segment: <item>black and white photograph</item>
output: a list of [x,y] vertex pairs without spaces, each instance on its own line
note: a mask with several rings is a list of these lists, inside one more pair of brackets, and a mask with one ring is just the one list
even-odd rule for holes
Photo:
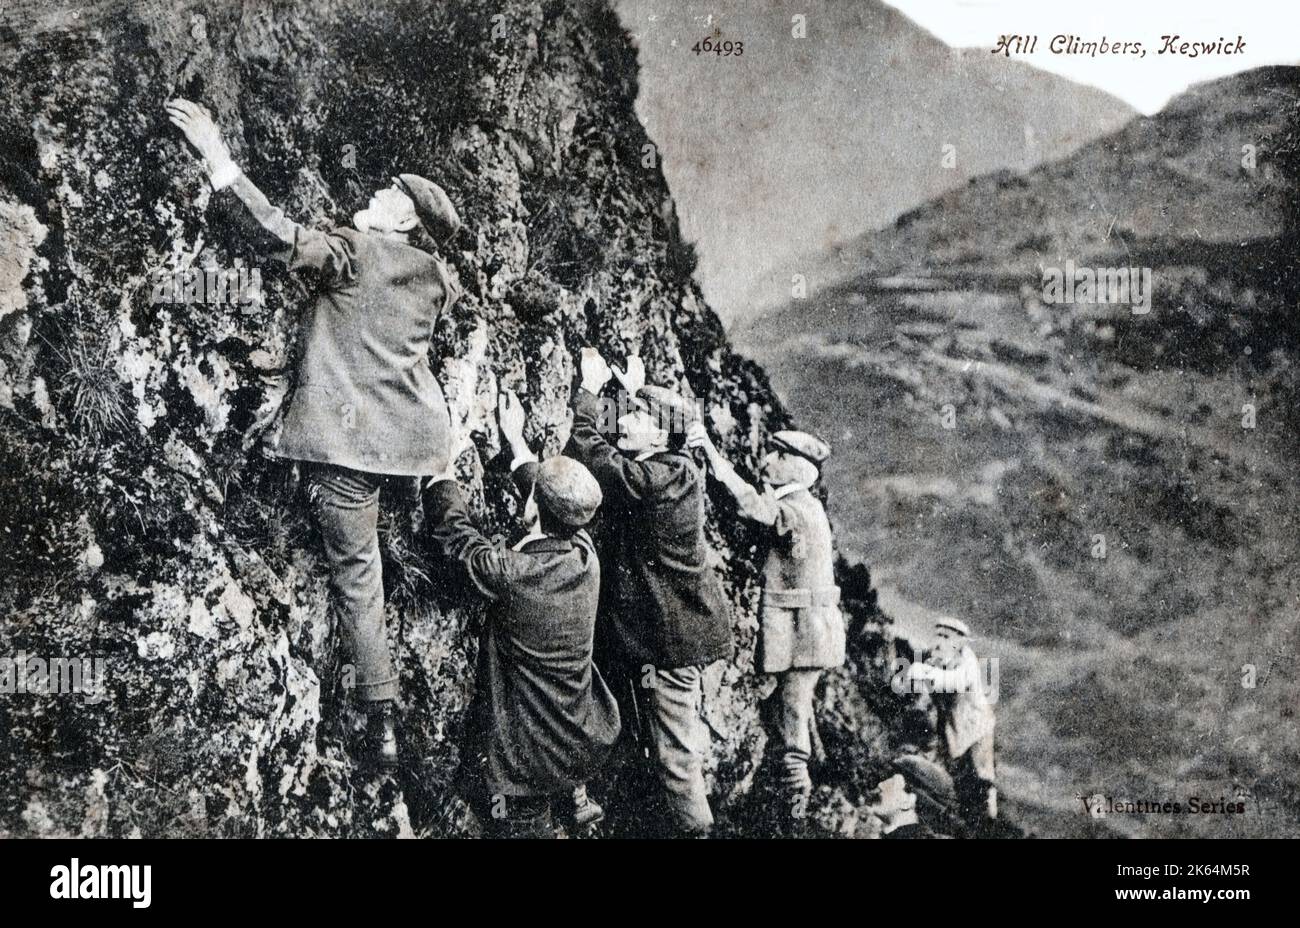
[[[105,870],[119,839],[171,839],[157,858],[215,839],[620,840],[979,841],[980,854],[1058,840],[1300,838],[1300,12],[1292,5],[1254,0],[6,0],[0,3],[0,838],[83,841],[30,892],[54,900],[126,899],[150,907],[147,873]],[[1246,860],[1221,843],[1212,851],[1116,856],[1097,874],[1108,899],[1179,876],[1221,911],[1251,897]],[[845,860],[927,859],[917,845],[840,846]]]

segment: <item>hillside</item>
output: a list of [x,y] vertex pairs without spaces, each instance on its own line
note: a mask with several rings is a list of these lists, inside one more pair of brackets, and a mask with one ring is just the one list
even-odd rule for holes
[[[1299,732],[1295,709],[1300,639],[1295,451],[1300,434],[1297,364],[1297,152],[1300,147],[1300,78],[1295,68],[1266,68],[1195,87],[1154,117],[1143,118],[1063,159],[1022,174],[999,172],[931,201],[840,250],[840,279],[810,281],[810,297],[734,333],[738,346],[765,365],[789,409],[837,445],[826,475],[842,551],[870,563],[884,609],[907,635],[921,638],[935,613],[958,614],[978,629],[980,655],[1000,660],[1000,762],[1011,810],[1042,835],[1073,835],[1091,826],[1079,796],[1161,799],[1245,795],[1250,815],[1115,816],[1103,824],[1117,834],[1211,836],[1300,834]],[[1133,316],[1128,305],[1056,305],[1043,302],[1042,268],[1076,264],[1148,266],[1155,285],[1151,311]],[[1242,168],[1242,144],[1258,146],[1254,171]]]
[[[1211,244],[1235,244],[1267,237],[1267,231],[1280,229],[1293,204],[1291,190],[1268,149],[1293,119],[1294,68],[1264,68],[1192,87],[1155,116],[1136,118],[1119,131],[1086,144],[1077,153],[1023,174],[1003,172],[973,179],[968,184],[903,214],[891,226],[858,237],[836,250],[847,270],[886,273],[931,262],[949,269],[1024,275],[1042,264],[1063,261],[1066,256],[1117,255],[1137,245],[1168,240]],[[1255,168],[1244,166],[1247,145],[1255,148]]]
[[[616,8],[636,40],[643,79],[637,107],[651,139],[659,146],[664,171],[683,218],[683,234],[698,247],[704,292],[729,326],[788,297],[791,273],[808,273],[828,247],[893,220],[900,212],[995,169],[1024,170],[1066,154],[1125,123],[1134,113],[1122,100],[984,50],[954,50],[880,0],[814,0],[794,8],[777,0],[663,3],[652,0],[619,0]],[[706,36],[745,43],[741,56],[694,55],[691,47]],[[805,16],[806,38],[791,37],[793,13]],[[947,145],[952,146],[952,163],[943,163]]]
[[[381,522],[390,636],[401,667],[402,765],[393,777],[354,767],[347,746],[358,720],[321,681],[335,676],[317,538],[289,465],[262,455],[257,426],[278,372],[292,365],[297,315],[314,294],[314,284],[248,252],[239,224],[219,204],[161,107],[179,93],[210,107],[250,176],[291,215],[319,224],[346,219],[399,170],[440,180],[466,221],[448,257],[466,295],[437,327],[431,361],[454,407],[478,433],[459,465],[477,517],[502,536],[520,529],[491,412],[500,389],[516,389],[530,411],[529,437],[548,454],[563,446],[579,349],[594,344],[616,361],[639,350],[653,378],[704,399],[730,455],[748,465],[767,432],[790,422],[758,368],[734,354],[694,282],[662,173],[642,168],[634,49],[603,2],[318,3],[292,6],[202,0],[79,5],[9,4],[0,27],[0,452],[0,653],[105,660],[106,686],[96,699],[19,694],[0,699],[0,836],[440,836],[472,833],[468,812],[451,794],[462,712],[472,691],[478,607],[412,531],[409,497],[386,491]],[[772,683],[752,674],[756,584],[752,547],[731,521],[710,525],[733,607],[738,657],[709,669],[704,708],[714,736],[708,773],[723,833],[763,835],[768,827],[749,801],[767,742],[758,707]],[[831,833],[869,833],[880,731],[848,669],[827,679],[822,737],[829,750],[817,815]],[[158,304],[151,299],[157,273],[242,264],[260,267],[264,297],[244,307]],[[618,830],[636,833],[636,804],[610,802]],[[594,794],[615,795],[618,767]]]

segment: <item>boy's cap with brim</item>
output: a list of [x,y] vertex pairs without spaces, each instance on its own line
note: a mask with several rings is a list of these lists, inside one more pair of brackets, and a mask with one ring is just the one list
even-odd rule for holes
[[831,455],[831,448],[826,442],[806,432],[795,430],[783,430],[773,433],[770,444],[774,449],[800,456],[819,466]]
[[603,495],[599,484],[591,473],[583,464],[566,456],[557,456],[542,462],[538,469],[534,489],[537,504],[551,516],[568,526],[580,529],[592,519],[602,502]]
[[461,221],[457,212],[443,189],[438,185],[418,175],[410,174],[400,174],[396,179],[414,202],[417,217],[428,233],[440,244],[446,241],[460,229]]
[[962,637],[967,638],[971,637],[971,630],[965,623],[958,619],[945,617],[940,619],[935,622],[935,630],[947,630],[953,632]]
[[644,385],[639,392],[639,399],[644,402],[647,412],[669,431],[683,431],[700,420],[699,410],[694,403],[669,388],[652,385]]
[[940,765],[919,754],[906,754],[893,759],[891,767],[894,772],[902,774],[910,787],[922,789],[936,798],[941,799],[954,797],[955,790],[951,775]]

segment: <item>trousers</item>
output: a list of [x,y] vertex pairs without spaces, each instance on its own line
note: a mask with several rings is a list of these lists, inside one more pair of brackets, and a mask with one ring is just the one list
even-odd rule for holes
[[959,757],[950,761],[949,770],[952,775],[960,812],[963,818],[970,822],[990,821],[997,818],[997,793],[995,783],[995,767],[994,736],[990,733],[978,741]]
[[777,728],[780,741],[779,767],[782,787],[791,793],[808,794],[813,789],[808,767],[812,754],[812,727],[814,723],[814,692],[822,671],[819,669],[787,670],[779,675],[777,695]]
[[392,700],[398,696],[398,679],[387,641],[381,559],[377,529],[379,494],[384,477],[332,465],[312,464],[308,476],[308,495],[315,519],[322,536],[325,557],[330,573],[330,591],[340,628],[344,630],[355,665],[357,697],[363,701]]
[[703,774],[703,763],[708,741],[708,732],[701,713],[702,693],[702,666],[688,667],[655,670],[648,700],[650,708],[646,722],[650,736],[654,773],[661,787],[671,827],[678,832],[689,835],[706,835],[714,824]]

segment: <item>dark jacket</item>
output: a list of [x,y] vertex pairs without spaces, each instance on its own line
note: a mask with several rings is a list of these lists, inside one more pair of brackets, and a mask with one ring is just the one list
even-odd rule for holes
[[[470,523],[461,491],[453,481],[440,481],[429,487],[424,502],[434,536],[448,556],[461,563],[479,592],[491,602],[481,637],[475,693],[468,713],[459,780],[463,789],[482,795],[536,796],[569,790],[592,776],[616,740],[620,724],[616,703],[591,659],[600,585],[600,565],[590,538],[582,531],[569,540],[540,536],[524,541],[519,550],[490,542]],[[521,466],[516,473],[525,496],[532,485],[536,464]]]
[[300,328],[300,355],[296,386],[275,452],[286,458],[339,465],[371,473],[416,476],[438,473],[447,465],[449,416],[444,396],[428,362],[429,343],[438,315],[453,302],[456,294],[444,266],[430,254],[395,239],[342,227],[322,232],[290,221],[242,174],[229,187],[271,237],[275,254],[293,268],[312,267],[320,272],[323,290],[315,305],[304,315]]
[[698,468],[685,453],[663,452],[639,461],[622,453],[599,431],[600,402],[586,390],[578,390],[571,439],[566,453],[584,463],[599,480],[605,499],[602,509],[609,539],[602,553],[606,572],[606,604],[618,657],[635,669],[646,663],[664,669],[706,664],[733,656],[730,614],[718,575],[708,564],[705,536],[704,481]]

